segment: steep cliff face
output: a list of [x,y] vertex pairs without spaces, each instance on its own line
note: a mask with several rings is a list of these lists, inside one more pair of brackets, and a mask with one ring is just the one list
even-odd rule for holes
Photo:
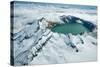
[[[47,28],[49,23],[45,20],[34,20],[33,22],[29,23],[27,23],[25,27],[21,30],[18,32],[14,33],[12,39],[14,47],[13,49],[14,51],[14,56],[13,54],[14,60],[14,65],[26,65],[31,64],[29,65],[34,64],[46,64],[57,63],[74,62],[87,61],[92,60],[96,60],[96,47],[97,43],[96,38],[95,38],[91,35],[90,35],[87,33],[85,33],[81,35],[63,34],[56,33],[52,32],[49,28]],[[71,17],[70,20],[68,19],[66,20],[71,21],[72,20]],[[77,18],[78,20],[80,19],[78,18]],[[94,55],[91,55],[92,54]]]

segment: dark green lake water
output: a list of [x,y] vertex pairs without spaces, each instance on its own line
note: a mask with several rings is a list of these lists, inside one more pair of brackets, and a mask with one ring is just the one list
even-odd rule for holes
[[56,25],[54,28],[50,29],[54,32],[63,33],[65,34],[70,33],[75,34],[73,35],[79,34],[83,32],[89,32],[89,29],[88,29],[81,24],[77,23],[67,23],[69,24],[64,24]]

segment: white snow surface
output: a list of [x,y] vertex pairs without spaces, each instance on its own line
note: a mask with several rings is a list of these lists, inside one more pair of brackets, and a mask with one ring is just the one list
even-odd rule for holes
[[[53,34],[55,37],[50,39],[47,43],[46,46],[44,46],[41,52],[40,52],[36,58],[34,58],[34,60],[30,63],[28,64],[50,64],[61,63],[80,62],[92,61],[96,61],[97,55],[96,57],[97,53],[97,46],[96,46],[91,43],[91,39],[89,42],[88,37],[90,35],[84,36],[77,36],[71,35],[73,40],[72,41],[77,47],[79,50],[79,52],[75,52],[75,50],[68,46],[64,41],[64,40],[63,36],[61,36],[58,34],[53,33]],[[84,44],[81,43],[79,37],[83,39],[82,40],[84,41]],[[67,39],[66,37],[66,40],[67,41],[70,41],[68,40]]]

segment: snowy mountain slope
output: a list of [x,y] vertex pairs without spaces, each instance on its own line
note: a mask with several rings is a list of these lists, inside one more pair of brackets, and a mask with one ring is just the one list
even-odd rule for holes
[[47,28],[46,28],[48,23],[44,20],[40,21],[38,20],[36,21],[35,21],[29,25],[27,26],[26,24],[26,27],[17,33],[15,33],[13,39],[12,39],[14,42],[14,59],[15,59],[14,61],[15,65],[24,65],[31,64],[29,65],[34,64],[48,64],[61,63],[72,62],[89,61],[95,61],[96,59],[96,53],[97,49],[96,45],[93,44],[97,44],[96,39],[88,34],[89,33],[85,33],[82,35],[76,35],[68,34],[64,35],[66,34],[55,33],[50,30]]
[[[64,42],[63,37],[63,36],[58,35],[60,34],[55,34],[54,32],[54,35],[56,35],[54,40],[54,38],[49,39],[51,40],[47,42],[46,46],[43,47],[43,49],[35,59],[34,57],[34,60],[30,63],[28,63],[32,65],[33,64],[48,64],[63,63],[75,62],[90,61],[96,61],[97,56],[96,58],[97,49],[96,51],[97,47],[91,43],[91,41],[86,41],[89,39],[87,38],[88,36],[87,37],[83,36],[77,36],[71,35],[73,40],[71,41],[76,45],[74,46],[78,46],[77,47],[79,51],[80,52],[77,52],[73,49],[67,44]],[[84,44],[82,44],[80,39],[81,37],[84,42]],[[77,39],[77,40],[74,39],[78,38]],[[68,41],[70,40],[65,40]]]
[[[28,58],[27,60],[29,53],[30,55],[31,50],[30,49],[34,50],[33,51],[33,53],[37,52],[37,50],[41,48],[43,46],[42,43],[43,45],[48,38],[49,40],[49,36],[50,38],[52,33],[50,33],[50,30],[41,29],[40,25],[39,27],[39,22],[35,21],[37,22],[33,22],[33,24],[29,25],[31,26],[26,27],[17,33],[15,33],[13,38],[14,44],[14,49],[15,47],[14,52],[15,63],[19,63],[19,62],[23,64],[25,62],[25,64],[28,63]],[[22,60],[25,60],[26,57],[26,61],[22,62],[24,61]],[[40,40],[43,39],[42,41]],[[33,55],[35,55],[34,53]]]

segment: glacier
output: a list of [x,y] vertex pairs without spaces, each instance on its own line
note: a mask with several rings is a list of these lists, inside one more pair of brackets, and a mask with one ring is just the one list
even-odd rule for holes
[[[60,7],[55,8],[55,6],[50,6],[52,8],[48,8],[49,6],[46,6],[44,11],[44,6],[41,7],[41,5],[36,7],[38,7],[38,9],[34,7],[30,8],[26,7],[16,7],[16,4],[14,4],[16,9],[14,9],[14,15],[13,20],[14,18],[12,29],[13,27],[13,32],[11,32],[11,39],[13,47],[14,48],[11,48],[13,52],[11,57],[14,58],[14,65],[21,65],[46,64],[70,63],[75,62],[75,63],[78,62],[92,61],[96,61],[97,59],[97,17],[96,15],[92,15],[89,13],[95,13],[95,11],[90,10],[88,14],[88,11],[79,9],[72,8],[67,9],[63,8],[58,8]],[[47,19],[48,20],[55,23],[62,24],[69,23],[74,21],[77,23],[79,23],[85,26],[91,30],[91,32],[85,32],[81,34],[74,35],[71,33],[64,34],[62,33],[52,32],[51,29],[47,28],[49,23],[48,23]],[[41,19],[44,17],[46,19]],[[72,10],[74,9],[74,11]],[[33,8],[35,9],[32,9]]]

